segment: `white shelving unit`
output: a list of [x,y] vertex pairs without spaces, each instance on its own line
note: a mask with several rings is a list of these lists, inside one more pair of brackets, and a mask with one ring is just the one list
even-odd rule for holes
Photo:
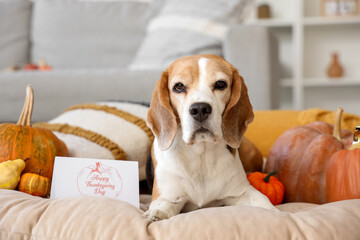
[[[347,112],[360,114],[360,16],[328,18],[319,16],[320,0],[255,0],[253,12],[245,23],[249,25],[260,25],[269,27],[278,40],[279,46],[280,77],[279,82],[280,92],[280,109],[303,109],[316,107],[334,110],[340,105]],[[339,60],[344,69],[344,77],[336,79],[329,79],[326,75],[326,70],[331,61],[331,54],[336,51],[339,55]],[[271,7],[273,18],[266,20],[256,20],[256,7],[261,3],[268,3]]]

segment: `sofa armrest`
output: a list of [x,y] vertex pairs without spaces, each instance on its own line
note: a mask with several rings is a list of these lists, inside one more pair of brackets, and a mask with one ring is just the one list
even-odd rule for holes
[[255,110],[266,110],[278,108],[278,66],[278,52],[277,41],[271,34],[268,28],[261,26],[255,26],[233,25],[230,29],[224,42],[223,49],[224,57],[237,68],[240,74],[244,77],[248,90],[250,99]]

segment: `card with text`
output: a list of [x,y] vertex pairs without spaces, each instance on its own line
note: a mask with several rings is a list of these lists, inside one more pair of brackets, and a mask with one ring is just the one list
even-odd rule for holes
[[56,157],[55,159],[50,198],[59,198],[77,196],[95,196],[106,197],[125,201],[139,208],[139,192],[138,163],[133,161],[108,160],[102,159],[76,158],[66,157]]

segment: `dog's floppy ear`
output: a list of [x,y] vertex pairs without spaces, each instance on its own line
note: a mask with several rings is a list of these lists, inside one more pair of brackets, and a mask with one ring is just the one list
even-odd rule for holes
[[162,74],[161,79],[157,81],[152,97],[149,110],[147,116],[147,122],[148,126],[152,131],[156,137],[158,141],[159,147],[163,151],[168,149],[172,144],[175,136],[177,127],[176,117],[171,107],[170,103],[170,99],[168,87],[168,72],[164,71]]
[[224,138],[228,145],[235,149],[240,147],[241,140],[244,134],[247,129],[248,124],[252,122],[254,117],[253,109],[248,96],[247,89],[243,79],[235,68],[232,68],[233,75],[231,93],[231,97],[228,104],[225,109],[222,119],[222,130]]

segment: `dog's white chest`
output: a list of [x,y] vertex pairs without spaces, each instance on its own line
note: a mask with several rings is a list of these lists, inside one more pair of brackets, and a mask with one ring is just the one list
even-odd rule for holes
[[229,196],[242,188],[244,173],[238,154],[234,157],[226,147],[225,143],[214,144],[205,142],[191,146],[186,145],[180,140],[174,147],[164,152],[158,151],[155,156],[159,157],[156,171],[158,182],[158,188],[162,195],[165,194],[168,198],[176,200],[180,196],[186,198],[191,203],[201,207],[213,201],[222,199]]

